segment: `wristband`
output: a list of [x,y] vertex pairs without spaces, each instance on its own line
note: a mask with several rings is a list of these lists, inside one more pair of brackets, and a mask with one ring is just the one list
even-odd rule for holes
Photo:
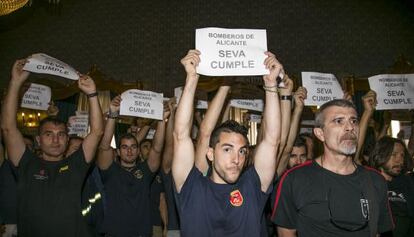
[[97,96],[98,96],[98,92],[93,92],[95,93],[86,94],[87,97],[90,98]]
[[119,114],[119,111],[110,111],[109,109],[107,116],[107,118],[111,119],[115,119],[118,118]]
[[282,100],[288,100],[292,101],[292,97],[293,99],[292,95],[281,95],[280,98]]

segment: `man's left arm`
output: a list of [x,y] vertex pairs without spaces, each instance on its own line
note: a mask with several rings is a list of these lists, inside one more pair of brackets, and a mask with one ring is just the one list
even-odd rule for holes
[[165,120],[167,120],[170,114],[169,109],[165,111],[164,110],[163,119],[163,120],[157,122],[156,132],[155,132],[148,158],[147,162],[148,166],[151,171],[151,172],[155,172],[159,169],[161,162],[161,157],[164,146],[165,132]]
[[254,158],[254,165],[260,179],[262,192],[266,192],[273,181],[277,161],[276,158],[279,142],[280,142],[281,126],[280,122],[281,118],[279,98],[277,91],[277,86],[276,77],[283,71],[283,67],[272,53],[266,52],[267,57],[264,63],[266,67],[270,71],[270,75],[264,75],[263,77],[265,93],[265,101],[264,116],[262,124],[263,139],[258,146]]
[[86,75],[80,75],[78,82],[78,86],[81,91],[87,95],[89,106],[89,110],[90,132],[85,138],[82,143],[83,150],[86,162],[89,163],[92,161],[95,156],[96,150],[103,134],[103,121],[101,108],[98,100],[98,96],[95,83],[92,78]]

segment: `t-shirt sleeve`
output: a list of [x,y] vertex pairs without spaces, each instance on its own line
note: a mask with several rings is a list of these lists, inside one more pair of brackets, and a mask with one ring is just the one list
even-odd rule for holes
[[173,186],[176,199],[177,206],[180,210],[184,206],[185,206],[186,202],[190,200],[192,191],[195,191],[195,187],[200,184],[198,184],[200,180],[203,176],[201,172],[194,166],[193,167],[187,177],[180,191],[180,193],[178,193],[176,189],[175,184]]
[[281,178],[278,183],[277,188],[274,206],[271,217],[272,222],[281,227],[292,229],[296,229],[297,223],[297,216],[298,214],[296,205],[294,201],[293,186],[293,179],[292,174],[286,173]]
[[383,233],[391,230],[395,227],[390,207],[388,200],[388,189],[385,180],[381,180],[382,182],[381,181],[379,200],[380,209],[378,223],[378,233]]
[[80,146],[78,150],[73,153],[67,158],[71,164],[72,163],[75,166],[80,173],[84,173],[86,174],[90,166],[90,164],[86,162],[83,149],[83,146]]

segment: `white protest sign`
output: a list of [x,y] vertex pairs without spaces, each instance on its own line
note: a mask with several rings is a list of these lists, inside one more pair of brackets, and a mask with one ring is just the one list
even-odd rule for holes
[[248,115],[250,116],[249,118],[250,122],[252,122],[261,123],[262,117],[261,115],[253,114]]
[[68,124],[69,134],[75,134],[79,136],[82,136],[87,134],[88,132],[89,120],[89,116],[87,115],[76,115],[78,116],[73,116],[69,117]]
[[32,82],[30,86],[23,96],[21,104],[21,107],[26,108],[40,110],[47,110],[49,106],[49,103],[51,99],[51,91],[50,87],[38,84],[33,83]]
[[267,56],[263,53],[267,51],[267,41],[266,30],[260,29],[235,29],[213,28],[204,28],[200,29],[196,29],[196,48],[201,52],[200,57],[200,62],[197,68],[197,73],[210,76],[235,76],[258,75],[262,75],[269,74],[269,70],[265,69],[264,61]]
[[163,93],[157,93],[150,91],[144,91],[135,89],[131,89],[122,93],[121,97],[122,99],[120,107],[120,115],[125,115],[139,117],[154,119],[161,120],[163,119]]
[[[176,99],[177,104],[176,102],[177,106],[178,104],[182,94],[183,88],[184,87],[176,87],[178,88],[174,88],[174,95],[176,98]],[[198,100],[196,105],[196,109],[207,109],[208,107],[208,102],[204,100]]]
[[69,65],[57,59],[42,53],[38,53],[40,54],[35,54],[28,58],[28,62],[24,65],[23,70],[24,70],[36,73],[41,73],[59,76],[62,77],[78,81],[79,77],[76,70]]
[[238,108],[256,111],[263,112],[263,100],[259,99],[252,100],[238,99],[234,99],[230,100],[230,106]]
[[376,107],[377,110],[409,109],[414,109],[414,74],[395,74],[391,75],[383,74],[384,75],[379,75],[368,78],[371,90],[374,90],[377,94],[377,99],[378,103]]
[[343,92],[341,87],[338,81],[335,76],[331,74],[312,72],[302,72],[302,84],[307,90],[307,99],[305,99],[305,105],[310,106],[308,105],[314,106],[312,105],[320,106],[329,101],[336,99],[343,99]]

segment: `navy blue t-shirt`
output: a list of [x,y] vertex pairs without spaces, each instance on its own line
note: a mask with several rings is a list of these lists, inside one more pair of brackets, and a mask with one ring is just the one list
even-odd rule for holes
[[101,170],[106,198],[106,207],[103,228],[104,232],[111,236],[118,237],[129,237],[141,235],[149,237],[152,233],[152,229],[150,205],[150,186],[153,180],[155,173],[151,172],[146,162],[139,163],[134,167],[128,170],[122,167],[118,164],[114,162],[107,170]]
[[16,169],[9,160],[4,160],[0,167],[0,224],[17,224],[17,190]]
[[241,176],[236,184],[218,184],[211,181],[209,177],[205,177],[197,168],[193,167],[176,199],[181,221],[181,237],[190,237],[194,236],[201,237],[220,236],[235,237],[246,236],[253,237],[260,236],[261,226],[261,218],[265,204],[272,187],[265,193],[261,191],[261,183],[258,175],[254,167],[247,169]]

